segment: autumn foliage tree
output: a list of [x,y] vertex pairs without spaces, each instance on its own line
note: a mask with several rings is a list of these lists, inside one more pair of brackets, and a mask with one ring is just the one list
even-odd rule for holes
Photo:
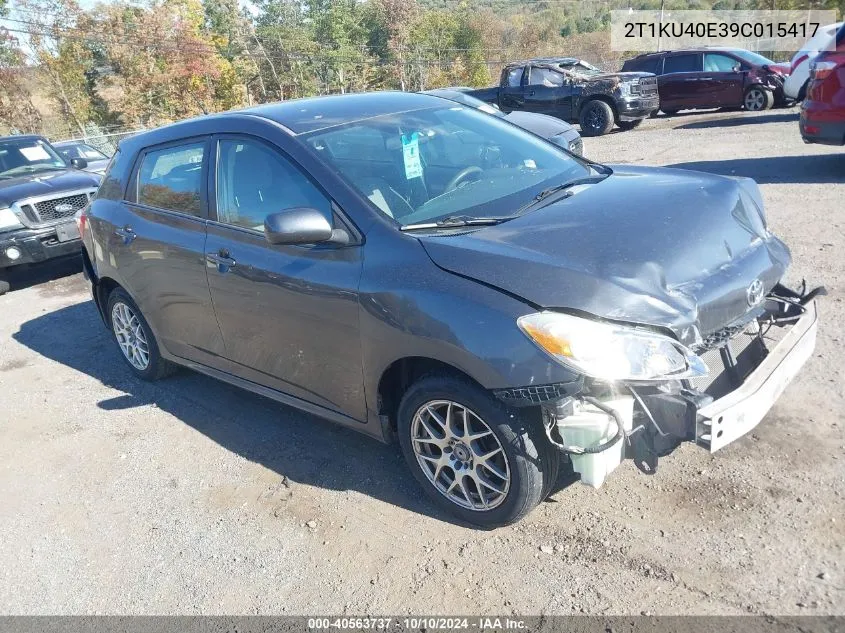
[[[618,53],[609,50],[606,30],[611,8],[655,9],[663,0],[585,0],[581,2],[501,0],[250,0],[112,0],[84,10],[76,0],[16,0],[15,11],[9,12],[4,0],[0,0],[0,18],[7,12],[20,34],[0,30],[0,133],[11,130],[83,135],[95,126],[102,129],[147,127],[196,115],[265,102],[316,95],[378,89],[421,90],[450,85],[489,85],[505,61],[543,55],[578,56],[611,69],[619,67]],[[665,8],[793,8],[803,0],[665,0]],[[845,10],[845,0],[813,0],[812,7]]]

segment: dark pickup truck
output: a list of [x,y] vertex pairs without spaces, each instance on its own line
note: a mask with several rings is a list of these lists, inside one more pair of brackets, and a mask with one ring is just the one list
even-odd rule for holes
[[9,289],[8,283],[3,279],[6,269],[18,265],[39,262],[66,255],[75,255],[81,252],[80,235],[74,219],[75,214],[87,204],[99,186],[100,176],[81,170],[87,167],[87,160],[76,158],[66,161],[43,137],[31,135],[0,137],[0,295]]
[[580,123],[583,136],[599,136],[610,132],[614,124],[625,130],[633,129],[659,109],[659,100],[656,76],[650,73],[640,72],[606,73],[577,58],[542,58],[509,63],[502,69],[500,86],[472,91],[468,94],[487,102],[496,104],[505,113],[521,110],[551,115],[566,121]]

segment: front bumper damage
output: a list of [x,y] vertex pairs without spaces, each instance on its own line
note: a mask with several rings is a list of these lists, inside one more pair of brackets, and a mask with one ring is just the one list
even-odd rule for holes
[[656,473],[659,458],[672,452],[684,441],[693,442],[712,453],[741,438],[758,425],[813,353],[818,325],[815,297],[825,292],[823,288],[799,294],[778,285],[768,299],[764,312],[745,324],[728,329],[724,339],[713,339],[703,356],[712,373],[706,379],[682,380],[658,384],[629,384],[585,383],[580,393],[542,402],[543,417],[549,440],[568,456],[575,472],[580,474],[582,483],[598,488],[623,459],[632,459],[638,469],[647,474]]

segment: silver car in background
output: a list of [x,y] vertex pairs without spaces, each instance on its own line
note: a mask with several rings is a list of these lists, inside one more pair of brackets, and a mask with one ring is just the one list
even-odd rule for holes
[[471,107],[505,120],[539,136],[579,156],[583,156],[583,141],[577,130],[570,124],[562,120],[551,116],[533,112],[517,111],[506,114],[502,112],[496,107],[468,94],[470,88],[460,87],[433,89],[423,93],[451,100],[466,106]]

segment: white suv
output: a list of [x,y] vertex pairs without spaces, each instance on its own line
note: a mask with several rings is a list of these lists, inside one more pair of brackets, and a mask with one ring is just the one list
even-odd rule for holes
[[805,43],[801,50],[795,53],[791,61],[791,73],[786,79],[784,86],[784,92],[787,97],[799,101],[804,99],[809,79],[809,67],[814,58],[832,42],[838,30],[844,23],[839,23],[820,27],[814,36]]

